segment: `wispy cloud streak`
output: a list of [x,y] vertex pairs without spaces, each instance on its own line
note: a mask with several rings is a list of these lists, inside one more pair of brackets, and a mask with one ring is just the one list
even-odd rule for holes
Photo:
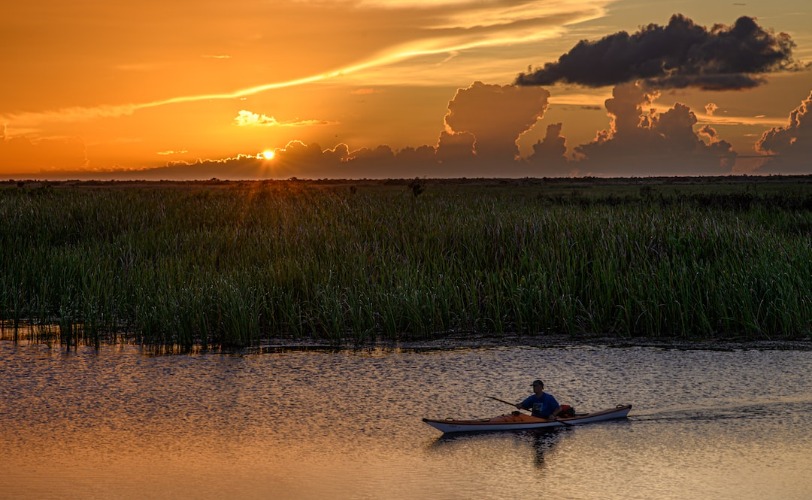
[[[560,35],[568,25],[600,17],[605,13],[605,6],[612,0],[568,0],[552,4],[527,0],[512,2],[501,0],[481,1],[455,1],[448,2],[431,2],[409,1],[392,4],[372,1],[355,4],[357,8],[398,10],[407,17],[418,11],[426,24],[409,31],[410,40],[393,43],[376,53],[372,53],[357,63],[302,77],[240,88],[233,91],[183,95],[137,103],[83,107],[69,107],[39,112],[12,113],[0,116],[0,121],[16,131],[27,128],[33,129],[42,123],[75,122],[130,115],[142,110],[180,104],[219,100],[235,100],[270,91],[315,84],[363,73],[367,76],[371,70],[379,69],[427,56],[446,55],[446,62],[464,51],[521,44],[528,44]],[[436,71],[434,64],[425,69]],[[227,57],[218,55],[207,55],[203,57]]]

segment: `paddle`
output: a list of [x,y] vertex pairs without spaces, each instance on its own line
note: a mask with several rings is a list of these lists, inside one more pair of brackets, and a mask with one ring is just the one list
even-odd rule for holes
[[507,401],[491,396],[484,396],[484,397],[495,400],[499,402],[501,402],[516,408],[516,404],[515,403],[511,403]]
[[[491,396],[483,396],[485,397],[511,406],[515,408],[516,408],[516,404]],[[554,420],[561,423],[562,425],[567,426],[574,426],[574,424],[571,424],[563,421],[555,417]]]

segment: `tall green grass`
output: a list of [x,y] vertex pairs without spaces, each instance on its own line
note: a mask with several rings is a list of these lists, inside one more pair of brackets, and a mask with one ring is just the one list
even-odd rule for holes
[[273,338],[318,338],[337,343],[387,339],[439,338],[452,332],[640,336],[646,337],[779,339],[809,338],[812,331],[812,185],[802,182],[777,183],[774,178],[762,183],[653,184],[516,182],[423,182],[419,193],[408,183],[361,183],[351,186],[299,181],[209,184],[63,184],[48,188],[8,185],[0,188],[0,336],[13,339],[24,325],[34,326],[39,340],[68,344],[132,340],[149,345],[238,347],[256,345]]

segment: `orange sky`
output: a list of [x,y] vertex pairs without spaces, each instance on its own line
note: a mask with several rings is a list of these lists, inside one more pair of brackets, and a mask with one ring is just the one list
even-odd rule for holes
[[[30,0],[6,5],[0,23],[3,77],[0,81],[0,177],[127,178],[393,177],[719,174],[749,172],[812,173],[811,99],[812,9],[805,0],[714,4],[698,1],[669,2],[669,11],[636,0],[542,1],[502,0],[233,0],[229,2],[144,0],[137,2]],[[697,85],[671,85],[633,77],[595,85],[567,79],[530,86],[514,86],[518,74],[556,62],[582,39],[594,43],[623,31],[633,35],[646,25],[668,26],[672,14],[681,14],[711,36],[726,35],[743,15],[771,35],[786,34],[792,42],[792,64],[736,73],[758,81],[746,89],[703,90]],[[605,55],[587,68],[591,75],[629,68],[637,63]],[[727,62],[700,67],[703,78]]]

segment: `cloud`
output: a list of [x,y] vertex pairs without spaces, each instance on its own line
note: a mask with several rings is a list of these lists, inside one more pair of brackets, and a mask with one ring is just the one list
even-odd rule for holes
[[267,162],[268,168],[267,175],[274,178],[287,178],[293,176],[303,178],[341,177],[338,173],[343,161],[349,156],[349,149],[346,144],[339,144],[331,149],[322,149],[320,145],[316,143],[306,144],[300,141],[291,141],[284,148],[275,150],[275,155],[273,160]]
[[380,145],[374,148],[363,148],[353,151],[346,156],[339,171],[334,173],[333,175],[363,178],[381,178],[400,177],[404,175],[403,171],[396,167],[396,153],[389,145]]
[[320,125],[327,125],[332,123],[324,120],[297,120],[282,122],[278,121],[275,117],[262,114],[258,114],[247,110],[240,110],[234,120],[238,126],[256,126],[279,127],[298,127]]
[[772,128],[765,132],[755,144],[756,151],[760,153],[778,155],[768,159],[760,171],[765,173],[808,174],[812,172],[812,90],[809,96],[796,108],[790,112],[787,126]]
[[[435,147],[425,145],[415,148],[410,146],[397,151],[387,145],[380,145],[374,148],[362,148],[350,151],[346,144],[340,144],[331,149],[322,150],[318,144],[305,145],[294,140],[281,150],[277,150],[275,161],[288,166],[295,176],[302,178],[364,178],[375,179],[441,176]],[[278,172],[279,167],[273,166],[275,177],[286,178]]]
[[566,157],[567,146],[566,145],[566,139],[560,135],[563,125],[562,123],[555,123],[547,126],[546,133],[543,140],[539,140],[532,146],[533,152],[527,160],[530,165],[539,167],[539,170],[533,170],[532,174],[550,177],[569,176],[572,172],[572,167]]
[[[215,178],[227,180],[250,179],[287,179],[293,177],[306,179],[341,178],[397,178],[436,175],[438,162],[435,157],[435,150],[432,146],[410,147],[397,151],[384,144],[375,148],[362,148],[351,152],[346,144],[339,144],[330,149],[324,149],[317,143],[306,144],[295,139],[282,148],[276,149],[273,159],[267,159],[260,155],[238,155],[232,158],[199,160],[194,162],[170,162],[162,167],[122,172],[108,172],[110,178],[190,180],[204,180]],[[83,178],[81,174],[72,174],[72,178]],[[95,173],[94,178],[105,177]]]
[[615,86],[612,98],[606,100],[606,108],[610,115],[610,129],[600,131],[592,142],[575,147],[575,151],[580,160],[578,164],[579,171],[586,175],[625,175],[640,176],[663,175],[697,175],[730,173],[736,154],[729,143],[720,139],[712,127],[705,125],[698,134],[693,128],[697,121],[695,114],[684,104],[676,103],[673,107],[661,113],[651,108],[647,114],[643,110],[644,106],[649,107],[660,94],[645,89],[638,83]]
[[718,110],[718,106],[714,103],[709,103],[705,105],[705,111],[708,117],[709,116],[713,116],[716,111]]
[[291,141],[285,147],[276,150],[273,159],[268,159],[261,155],[251,155],[239,154],[233,157],[218,159],[200,159],[196,161],[172,161],[160,167],[102,172],[71,172],[64,174],[69,178],[91,178],[102,179],[106,178],[148,180],[207,180],[213,178],[228,180],[260,179],[315,178],[339,177],[338,173],[341,165],[348,155],[347,145],[339,144],[335,148],[323,150],[318,144],[306,144],[300,141]]
[[186,150],[181,150],[177,151],[173,150],[168,150],[164,151],[159,151],[155,153],[161,156],[169,156],[179,154],[185,154],[189,152]]
[[742,16],[731,26],[717,24],[708,29],[679,14],[674,14],[666,26],[651,24],[630,35],[624,31],[609,35],[597,41],[582,40],[555,62],[548,62],[541,68],[517,75],[516,83],[520,85],[551,85],[559,82],[579,84],[590,87],[608,86],[642,79],[648,88],[677,88],[694,87],[710,90],[725,90],[755,87],[763,83],[762,74],[801,68],[791,56],[795,44],[787,33],[777,34],[758,25],[754,18]]
[[387,145],[381,145],[374,148],[363,148],[349,152],[342,159],[338,169],[332,171],[331,177],[383,179],[391,178],[428,177],[448,177],[444,174],[436,155],[436,149],[428,144],[417,147],[406,147],[400,150],[396,150]]
[[[473,136],[472,152],[480,162],[512,162],[519,157],[518,141],[520,136],[529,130],[543,115],[548,105],[549,92],[539,87],[521,87],[510,85],[490,85],[477,81],[467,88],[458,90],[455,96],[449,103],[447,113],[445,117],[446,133],[451,136],[466,134],[465,143]],[[452,144],[451,137],[441,136],[439,148]],[[454,156],[444,151],[440,155],[447,161]],[[460,157],[467,160],[468,152]]]

